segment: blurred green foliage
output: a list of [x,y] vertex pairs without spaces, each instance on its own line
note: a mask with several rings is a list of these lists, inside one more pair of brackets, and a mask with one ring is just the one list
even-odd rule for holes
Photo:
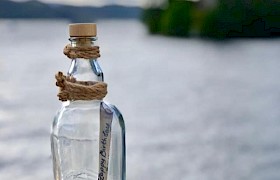
[[191,26],[192,3],[185,1],[178,1],[172,0],[170,1],[169,2],[169,8],[165,11],[163,13],[160,22],[160,30],[162,34],[177,36],[188,36]]
[[144,9],[143,17],[144,18],[142,18],[145,23],[146,24],[147,24],[149,32],[153,34],[161,31],[161,19],[163,12],[163,10],[159,8],[150,8],[145,10]]
[[277,31],[279,33],[280,23],[280,1],[276,0],[233,0],[229,1],[220,0],[217,7],[206,16],[203,20],[203,24],[201,28],[201,35],[203,36],[219,38],[234,37],[267,37],[271,36],[276,35]]
[[166,9],[154,8],[148,9],[144,11],[143,20],[147,25],[151,33],[157,33],[174,36],[189,36],[190,32],[198,32],[203,37],[219,38],[221,39],[231,37],[266,37],[279,36],[280,30],[280,0],[218,0],[217,5],[211,9],[203,8],[197,3],[180,0],[170,0]]
[[158,33],[167,35],[178,36],[188,36],[191,26],[191,14],[193,8],[192,3],[187,1],[183,1],[169,0],[169,4],[167,9],[156,8],[152,8],[145,10],[143,16],[143,20],[147,25],[150,32],[151,33]]

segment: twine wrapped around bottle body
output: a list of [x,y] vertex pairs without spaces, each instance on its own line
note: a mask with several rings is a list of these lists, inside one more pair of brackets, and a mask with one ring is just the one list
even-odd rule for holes
[[64,101],[71,100],[69,101],[78,100],[101,100],[106,96],[107,92],[107,84],[103,82],[83,81],[78,81],[73,77],[69,76],[65,76],[62,72],[58,72],[55,77],[57,81],[56,84],[59,88],[60,86],[60,91],[58,94],[59,100]]

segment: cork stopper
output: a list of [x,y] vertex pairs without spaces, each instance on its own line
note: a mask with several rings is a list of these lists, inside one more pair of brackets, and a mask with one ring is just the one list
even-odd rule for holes
[[97,31],[96,24],[94,23],[78,23],[76,24],[69,24],[69,33],[70,37],[95,37],[97,33]]

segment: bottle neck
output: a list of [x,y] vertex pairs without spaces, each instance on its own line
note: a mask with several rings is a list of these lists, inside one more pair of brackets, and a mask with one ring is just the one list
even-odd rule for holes
[[[97,59],[89,59],[77,58],[72,60],[71,65],[69,69],[68,74],[74,77],[79,81],[103,81],[103,73],[97,61]],[[89,47],[96,46],[96,42],[97,38],[95,37],[82,37],[84,38],[78,37],[72,37],[69,39],[71,42],[71,46],[74,47]]]

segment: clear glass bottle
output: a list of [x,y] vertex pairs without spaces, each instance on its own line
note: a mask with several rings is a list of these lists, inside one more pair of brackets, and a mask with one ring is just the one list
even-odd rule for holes
[[[80,100],[75,101],[67,101],[62,103],[62,107],[55,117],[53,123],[51,133],[51,145],[53,161],[53,167],[55,180],[125,180],[125,127],[123,118],[120,112],[115,106],[100,100],[90,100],[86,101]],[[96,59],[86,59],[78,58],[72,60],[72,61],[68,74],[73,76],[79,81],[103,81],[103,73]],[[108,173],[107,178],[100,174],[100,149],[102,145],[100,142],[102,128],[104,128],[104,122],[111,122],[111,137],[109,151]],[[70,39],[72,47],[81,46],[92,46],[96,45],[96,33],[89,36],[79,37],[71,37]],[[77,23],[75,28],[78,28]]]

